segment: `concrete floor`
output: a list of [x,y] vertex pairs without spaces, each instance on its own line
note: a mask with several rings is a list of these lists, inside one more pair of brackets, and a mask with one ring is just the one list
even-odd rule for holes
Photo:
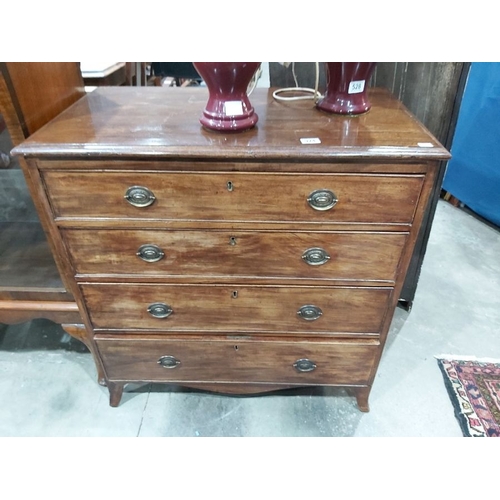
[[367,415],[358,411],[355,400],[339,389],[310,389],[250,397],[229,397],[156,385],[128,386],[118,409],[109,407],[107,389],[98,385],[92,358],[82,344],[67,335],[56,325],[42,320],[15,326],[0,326],[0,436],[353,436],[395,436],[458,437],[462,435],[434,356],[442,354],[467,355],[500,359],[500,232],[445,202],[439,202],[418,289],[412,312],[397,309],[370,399],[371,411]]

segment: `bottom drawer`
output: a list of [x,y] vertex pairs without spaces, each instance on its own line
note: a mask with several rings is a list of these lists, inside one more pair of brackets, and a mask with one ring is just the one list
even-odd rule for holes
[[312,385],[367,385],[380,346],[377,340],[324,342],[233,339],[216,340],[168,339],[122,337],[124,338],[97,336],[96,340],[109,381],[174,382],[261,383]]

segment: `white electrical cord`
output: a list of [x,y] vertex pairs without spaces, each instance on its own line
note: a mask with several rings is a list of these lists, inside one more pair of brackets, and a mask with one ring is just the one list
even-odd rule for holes
[[[312,99],[316,102],[324,96],[318,91],[319,83],[319,64],[317,61],[315,64],[316,70],[315,87],[314,89],[310,88],[300,87],[298,85],[297,77],[295,71],[295,63],[292,63],[292,72],[296,86],[297,87],[291,87],[278,89],[273,92],[273,98],[279,101],[294,101],[299,100]],[[279,94],[283,93],[288,92],[301,92],[306,95],[294,96],[283,96]]]

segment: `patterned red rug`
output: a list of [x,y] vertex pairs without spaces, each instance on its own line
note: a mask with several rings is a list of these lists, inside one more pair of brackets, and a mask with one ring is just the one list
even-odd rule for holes
[[500,437],[500,361],[483,359],[467,358],[448,356],[437,356],[438,363],[442,372],[447,390],[454,406],[456,416],[460,423],[464,437]]

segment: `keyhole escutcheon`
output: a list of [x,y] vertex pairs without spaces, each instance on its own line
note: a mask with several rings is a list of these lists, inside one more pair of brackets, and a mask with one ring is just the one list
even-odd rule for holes
[[227,190],[230,192],[232,192],[234,188],[233,182],[229,181],[227,183]]

